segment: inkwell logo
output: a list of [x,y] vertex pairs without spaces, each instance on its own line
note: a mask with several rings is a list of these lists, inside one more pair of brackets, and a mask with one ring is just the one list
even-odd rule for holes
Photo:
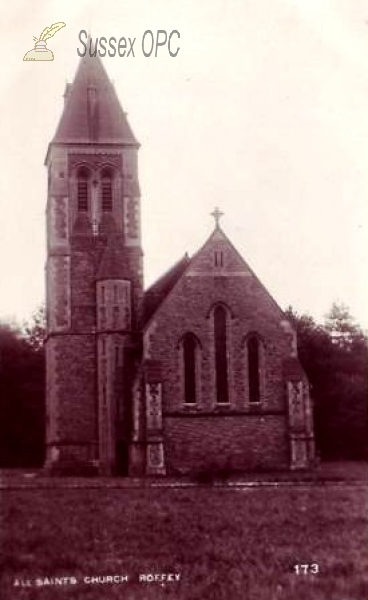
[[39,37],[40,38],[32,37],[35,41],[35,47],[31,50],[26,53],[23,59],[25,61],[50,61],[54,60],[53,52],[46,47],[46,40],[54,36],[61,28],[65,27],[65,22],[58,22],[44,29]]

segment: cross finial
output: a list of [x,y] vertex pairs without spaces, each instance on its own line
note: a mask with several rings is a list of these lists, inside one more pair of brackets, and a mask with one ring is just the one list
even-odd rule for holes
[[215,209],[211,214],[211,216],[213,216],[215,220],[215,224],[216,228],[219,228],[219,223],[220,219],[224,214],[224,213],[220,211],[218,207],[215,207]]

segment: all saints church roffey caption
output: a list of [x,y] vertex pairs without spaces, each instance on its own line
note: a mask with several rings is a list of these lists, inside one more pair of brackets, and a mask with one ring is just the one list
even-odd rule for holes
[[31,579],[15,578],[13,582],[13,587],[25,588],[36,587],[66,586],[71,585],[115,585],[129,583],[137,583],[148,584],[155,583],[163,585],[167,583],[178,583],[181,579],[180,573],[141,573],[134,577],[127,574],[101,575],[89,575],[81,577],[69,576],[56,577],[48,576],[38,577]]

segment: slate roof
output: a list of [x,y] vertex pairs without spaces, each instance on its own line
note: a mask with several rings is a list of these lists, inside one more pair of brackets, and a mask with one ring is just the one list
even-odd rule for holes
[[176,263],[159,279],[145,292],[144,298],[143,319],[145,325],[158,308],[180,278],[191,261],[188,255],[186,253],[183,258]]
[[91,142],[108,143],[115,143],[131,145],[138,145],[119,101],[113,85],[107,75],[100,58],[89,56],[89,41],[87,41],[87,53],[80,61],[73,84],[67,85],[65,106],[52,143],[87,143]]

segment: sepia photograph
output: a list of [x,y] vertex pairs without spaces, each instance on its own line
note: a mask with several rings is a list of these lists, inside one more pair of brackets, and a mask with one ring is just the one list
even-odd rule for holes
[[166,600],[368,600],[368,288],[366,280],[368,204],[368,5],[361,0],[196,0],[40,2],[15,1],[3,7],[0,42],[3,60],[1,90],[0,383],[0,598],[7,600]]

